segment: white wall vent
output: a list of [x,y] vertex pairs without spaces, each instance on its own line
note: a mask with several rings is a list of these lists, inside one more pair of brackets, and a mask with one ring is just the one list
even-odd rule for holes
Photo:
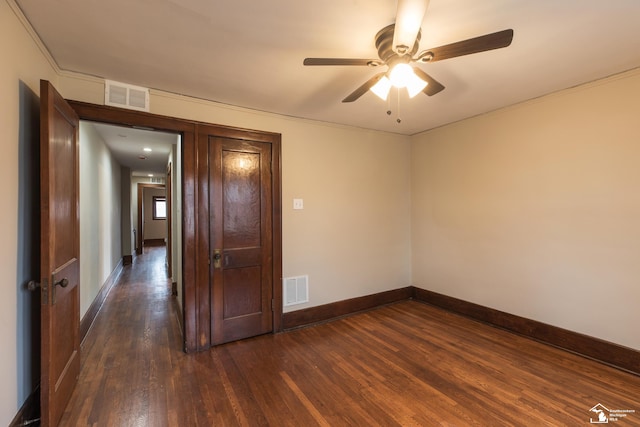
[[309,301],[308,282],[308,275],[292,277],[283,279],[284,306],[288,306],[305,303]]
[[149,90],[150,89],[109,80],[105,80],[105,105],[142,111],[149,111]]
[[161,184],[165,184],[165,178],[157,177],[151,177],[150,179],[150,183]]

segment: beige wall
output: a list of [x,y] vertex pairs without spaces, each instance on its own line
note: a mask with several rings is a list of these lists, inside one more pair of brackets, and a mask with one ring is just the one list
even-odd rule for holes
[[638,349],[640,345],[640,140],[640,69],[631,72],[424,133],[413,138],[412,157],[413,282],[417,286]]
[[122,259],[121,206],[121,168],[91,123],[83,121],[80,124],[80,279],[80,317],[85,314],[109,276]]
[[[282,133],[283,254],[283,276],[309,275],[309,303],[286,308],[293,310],[375,293],[410,285],[410,138],[396,135],[291,118],[233,107],[152,90],[150,104],[152,113],[258,130]],[[68,98],[97,103],[103,103],[103,82],[89,77],[65,74],[60,81],[61,90]],[[304,210],[295,212],[292,208],[292,198],[304,198]]]

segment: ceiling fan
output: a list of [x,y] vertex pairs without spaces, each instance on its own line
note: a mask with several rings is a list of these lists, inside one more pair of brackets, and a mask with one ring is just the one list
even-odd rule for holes
[[425,50],[417,54],[421,37],[421,26],[430,0],[398,0],[395,24],[391,24],[379,31],[375,37],[375,44],[378,51],[379,59],[329,58],[305,58],[303,64],[307,66],[365,66],[374,67],[386,65],[389,69],[373,76],[345,98],[342,102],[353,102],[370,90],[385,101],[392,86],[399,88],[406,87],[411,98],[421,92],[429,96],[435,95],[444,89],[444,86],[418,67],[409,65],[413,63],[427,63],[507,47],[512,43],[514,30],[509,29]]

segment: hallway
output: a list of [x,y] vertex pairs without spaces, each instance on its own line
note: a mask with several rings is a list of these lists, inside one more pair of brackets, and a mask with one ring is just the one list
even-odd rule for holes
[[640,425],[640,377],[421,303],[407,300],[312,327],[230,343],[196,354],[183,354],[180,333],[164,265],[164,247],[150,247],[126,268],[103,306],[82,347],[82,368],[79,381],[60,425],[65,426],[276,426],[342,426],[365,425],[395,426],[472,425],[586,425],[595,415],[589,410],[599,403],[610,408],[629,410],[625,425]]
[[82,368],[77,387],[59,425],[107,425],[111,426],[166,425],[166,421],[154,421],[156,415],[166,420],[166,414],[160,414],[158,408],[166,408],[166,390],[173,389],[171,373],[179,359],[185,356],[181,351],[181,335],[171,296],[171,284],[168,278],[165,264],[166,246],[146,246],[143,254],[137,256],[132,265],[125,266],[116,286],[112,289],[82,344]]

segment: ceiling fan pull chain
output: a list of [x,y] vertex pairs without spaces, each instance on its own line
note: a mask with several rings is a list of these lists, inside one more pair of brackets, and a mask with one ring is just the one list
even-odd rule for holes
[[397,117],[396,121],[399,125],[401,123],[400,112],[400,90],[401,89],[397,88]]

